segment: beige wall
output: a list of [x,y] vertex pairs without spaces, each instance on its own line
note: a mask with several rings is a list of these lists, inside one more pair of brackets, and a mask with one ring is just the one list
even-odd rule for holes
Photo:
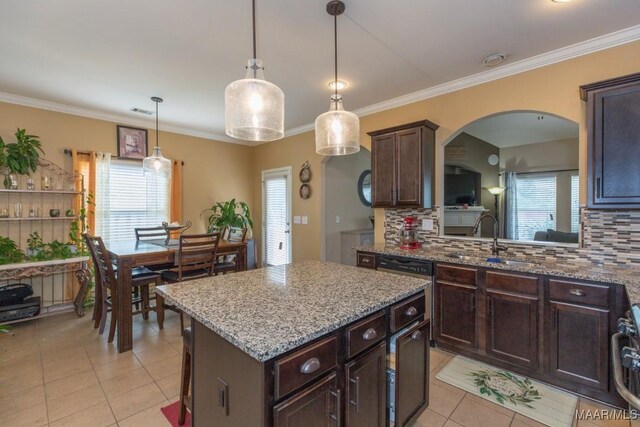
[[579,142],[578,138],[529,144],[512,147],[500,148],[500,169],[504,171],[521,172],[519,173],[531,172],[565,170],[563,169],[579,169]]
[[[637,72],[640,67],[640,41],[628,44],[504,78],[444,95],[366,116],[361,118],[361,145],[370,148],[370,138],[365,134],[373,130],[385,128],[426,118],[441,126],[437,132],[436,199],[438,206],[442,199],[442,171],[444,144],[456,136],[464,126],[483,117],[502,112],[517,110],[540,111],[554,114],[579,123],[581,191],[581,203],[586,201],[586,116],[585,105],[579,98],[579,85]],[[285,153],[288,164],[299,164],[307,158],[316,158],[312,131],[261,146],[255,163],[258,177],[261,163],[257,158],[262,155],[275,160],[276,152]],[[320,215],[320,209],[308,211],[316,220],[305,231],[304,236],[294,237],[294,251],[297,246],[305,256],[319,255],[319,241],[321,237],[320,226],[317,219]],[[375,209],[376,221],[376,242],[384,241],[384,209]],[[314,160],[317,166],[320,160]],[[317,239],[313,243],[310,238]]]
[[[217,201],[235,198],[252,202],[253,186],[251,172],[253,168],[251,147],[215,141],[161,131],[159,140],[165,156],[171,159],[179,159],[185,161],[183,189],[183,220],[191,220],[194,224],[193,231],[204,231],[204,222],[200,217],[200,212]],[[0,135],[6,143],[14,141],[14,134],[16,127],[24,128],[30,133],[40,136],[46,158],[70,171],[71,159],[64,155],[64,149],[74,148],[81,150],[116,152],[116,123],[82,117],[4,103],[0,103]],[[150,130],[148,136],[150,150],[155,142],[155,130]],[[257,211],[251,205],[252,213]]]
[[[357,183],[361,173],[371,167],[371,155],[368,149],[363,149],[356,154],[349,156],[338,156],[329,158],[325,165],[326,184],[325,223],[325,261],[341,263],[341,231],[345,231],[358,229],[371,228],[369,216],[373,215],[373,210],[369,207],[364,206],[361,202],[358,193]],[[336,216],[340,216],[340,223],[336,223]]]

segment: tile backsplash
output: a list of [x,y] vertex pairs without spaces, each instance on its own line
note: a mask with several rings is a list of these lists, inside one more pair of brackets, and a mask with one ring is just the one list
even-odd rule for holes
[[[591,210],[583,208],[581,212],[581,222],[583,247],[552,246],[515,242],[508,242],[506,256],[520,257],[554,261],[577,263],[593,263],[609,265],[640,267],[640,211]],[[398,243],[398,230],[405,216],[414,216],[420,224],[422,219],[433,219],[433,231],[418,230],[420,241],[426,244],[444,246],[454,252],[489,252],[491,248],[491,240],[483,241],[444,237],[440,235],[439,209],[385,209],[385,242],[390,243]]]

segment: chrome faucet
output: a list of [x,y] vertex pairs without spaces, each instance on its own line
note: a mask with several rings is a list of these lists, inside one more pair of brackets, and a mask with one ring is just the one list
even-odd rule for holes
[[493,236],[492,249],[492,255],[498,257],[500,251],[507,251],[507,247],[498,245],[498,241],[499,225],[497,218],[492,215],[484,214],[477,219],[473,229],[474,236],[478,231],[481,221],[486,218],[491,218],[494,222]]

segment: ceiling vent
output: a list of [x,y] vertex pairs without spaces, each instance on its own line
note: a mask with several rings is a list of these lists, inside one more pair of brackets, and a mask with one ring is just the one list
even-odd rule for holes
[[149,115],[149,116],[153,115],[153,111],[143,109],[135,107],[131,107],[130,111],[142,114]]

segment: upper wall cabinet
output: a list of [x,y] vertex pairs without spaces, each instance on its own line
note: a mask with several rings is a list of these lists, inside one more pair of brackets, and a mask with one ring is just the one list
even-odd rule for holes
[[640,208],[640,138],[640,73],[586,85],[581,87],[581,98],[587,102],[588,127],[588,208]]
[[368,133],[372,138],[371,148],[372,160],[372,207],[424,207],[429,208],[433,206],[434,187],[435,132],[439,127],[426,119],[422,121]]

